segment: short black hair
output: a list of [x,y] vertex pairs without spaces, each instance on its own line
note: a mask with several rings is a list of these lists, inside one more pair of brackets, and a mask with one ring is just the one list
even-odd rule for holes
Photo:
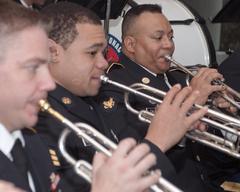
[[162,14],[162,7],[160,5],[156,4],[142,4],[133,7],[126,13],[123,19],[122,26],[122,39],[127,35],[129,30],[135,21],[135,19],[141,15],[141,14],[145,12],[156,13]]
[[82,24],[87,23],[97,25],[101,25],[101,21],[99,17],[94,13],[92,11],[77,4],[69,2],[60,2],[55,4],[51,4],[43,8],[41,12],[46,16],[48,17],[50,22],[52,26],[50,31],[49,32],[49,38],[53,40],[60,45],[65,49],[67,49],[72,42],[73,42],[77,35],[79,35],[77,30],[76,28],[76,24]]

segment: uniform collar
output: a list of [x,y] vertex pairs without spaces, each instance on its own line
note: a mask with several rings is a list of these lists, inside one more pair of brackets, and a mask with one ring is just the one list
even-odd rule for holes
[[158,75],[148,70],[144,67],[142,65],[138,64],[133,61],[128,57],[124,54],[122,52],[122,55],[120,57],[120,63],[122,63],[125,67],[131,69],[128,71],[132,71],[134,72],[134,76],[149,76],[149,75],[153,77],[155,77]]
[[[122,63],[124,65],[125,69],[129,75],[130,76],[134,78],[134,82],[140,82],[156,88],[158,88],[162,87],[163,91],[168,91],[169,89],[165,81],[165,79],[164,74],[160,74],[156,75],[156,74],[149,71],[142,67],[141,65],[137,64],[126,56],[127,55],[122,54],[120,58],[120,63]],[[168,72],[167,75],[168,77]]]
[[17,130],[11,133],[9,132],[3,124],[0,124],[0,134],[2,139],[0,139],[0,149],[4,154],[6,156],[11,160],[12,160],[11,151],[13,147],[16,140],[19,138],[23,146],[25,146],[25,142],[22,134],[20,130]]
[[[80,97],[72,93],[63,87],[61,85],[57,84],[56,88],[47,95],[51,98],[52,98],[61,104],[66,109],[70,111],[72,111],[72,113],[77,113],[78,115],[79,111],[80,111],[84,109],[86,111],[82,111],[81,113],[85,113],[87,111],[93,111],[92,100],[90,97]],[[82,109],[79,109],[80,108]]]

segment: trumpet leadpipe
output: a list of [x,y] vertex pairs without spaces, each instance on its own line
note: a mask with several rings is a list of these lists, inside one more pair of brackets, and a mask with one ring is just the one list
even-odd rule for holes
[[[234,145],[233,143],[229,144],[229,142],[220,138],[220,137],[216,139],[216,136],[208,137],[207,131],[201,133],[201,132],[197,130],[193,130],[185,134],[189,138],[195,140],[199,142],[215,149],[223,152],[236,158],[240,158],[239,150],[240,150],[239,144],[240,140],[239,141],[240,133],[240,120],[238,119],[211,109],[208,109],[206,115],[199,120],[206,123],[218,129],[226,131],[226,132],[234,135],[237,137],[237,141]],[[101,79],[104,83],[108,83],[121,89],[125,92],[124,95],[124,101],[127,109],[133,113],[138,115],[139,119],[144,122],[151,123],[151,118],[154,117],[154,113],[144,110],[137,110],[133,108],[129,102],[128,97],[129,93],[139,96],[147,100],[151,100],[157,104],[161,104],[163,99],[166,94],[166,92],[160,90],[141,83],[136,83],[129,86],[124,85],[120,83],[111,80],[105,76],[101,76]],[[200,105],[194,104],[191,111],[204,108]],[[157,97],[151,96],[138,90],[146,90],[153,94],[157,95]],[[162,96],[162,99],[157,98]],[[200,139],[199,137],[205,137]]]
[[[80,129],[73,123],[56,111],[50,107],[49,103],[43,100],[40,100],[40,105],[44,111],[46,111],[68,127],[75,133],[80,137],[91,144],[94,148],[102,152],[108,156],[110,156],[112,155],[110,151],[106,149],[103,145],[100,144],[85,132]],[[99,138],[100,139],[104,139],[105,143],[109,145],[110,148],[115,150],[117,147],[115,143],[114,143],[110,140],[105,137],[89,125],[83,123],[79,125],[83,127],[87,130],[93,131],[94,136]]]
[[[101,79],[104,83],[108,83],[113,85],[123,90],[133,94],[154,102],[158,104],[161,104],[163,100],[149,95],[140,91],[139,91],[134,88],[142,87],[142,89],[149,90],[149,92],[150,92],[154,93],[163,98],[166,94],[166,92],[162,91],[162,90],[151,87],[144,84],[138,83],[132,84],[131,86],[127,86],[122,84],[115,81],[110,80],[108,77],[103,75],[102,77],[101,75]],[[231,122],[235,124],[240,126],[240,120],[236,118],[230,116],[211,109],[209,109],[207,110],[207,114],[208,116],[216,118],[225,122]],[[201,109],[204,107],[195,103],[193,106],[194,109]]]

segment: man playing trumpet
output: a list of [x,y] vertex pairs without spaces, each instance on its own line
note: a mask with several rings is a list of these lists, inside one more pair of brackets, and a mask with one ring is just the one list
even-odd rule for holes
[[[47,98],[47,92],[55,88],[55,84],[48,71],[49,55],[48,39],[46,31],[49,27],[38,13],[29,10],[8,0],[0,0],[0,88],[1,92],[0,107],[0,133],[1,137],[0,148],[0,191],[22,192],[23,191],[37,192],[56,191],[72,191],[72,186],[68,185],[60,171],[55,167],[52,158],[55,151],[49,150],[32,127],[37,122],[39,107],[39,100]],[[94,157],[92,180],[93,178],[92,192],[100,192],[111,191],[115,192],[124,191],[142,191],[156,182],[161,174],[157,170],[154,174],[142,177],[145,172],[156,163],[156,157],[150,151],[149,147],[145,144],[136,145],[136,142],[132,139],[128,139],[121,142],[111,158],[108,158],[99,153]],[[117,189],[112,187],[117,185]]]
[[[122,54],[120,58],[120,63],[113,64],[107,69],[109,78],[128,86],[134,83],[142,83],[167,92],[171,86],[177,83],[185,84],[185,75],[178,73],[171,73],[168,71],[170,67],[170,62],[164,58],[167,55],[172,55],[174,51],[174,32],[169,22],[163,14],[160,6],[156,5],[145,4],[134,7],[128,11],[124,17],[122,25]],[[214,155],[206,154],[207,149],[188,140],[180,143],[167,152],[167,154],[174,164],[178,174],[182,176],[181,184],[187,189],[191,191],[197,190],[204,191],[197,185],[204,185],[198,180],[202,180],[206,185],[210,187],[209,191],[221,191],[220,184],[229,176],[237,171],[238,162],[231,159],[220,154],[215,155],[216,152],[210,150],[209,153]],[[110,85],[104,85],[101,89],[99,94],[96,98],[98,102],[105,121],[110,126],[124,138],[130,134],[130,127],[135,129],[136,133],[133,137],[140,139],[149,135],[149,129],[147,124],[139,121],[137,116],[128,111],[125,106],[123,96],[123,91]],[[222,79],[222,75],[218,73],[216,69],[201,68],[196,75],[190,82],[193,91],[198,90],[199,94],[195,104],[205,104],[210,94],[219,91],[223,91],[224,87],[210,83],[215,79]],[[136,109],[145,109],[154,113],[156,105],[154,102],[141,99],[131,96],[130,101]],[[215,102],[221,107],[230,109],[231,112],[237,110],[231,107],[227,101],[218,98]],[[209,186],[209,177],[217,183],[217,187],[213,187]],[[163,117],[170,116],[175,116],[175,114],[166,112]],[[232,168],[227,170],[222,170],[222,166],[228,166]],[[188,177],[192,177],[196,184],[189,182]],[[159,140],[159,135],[155,134],[155,140]],[[207,166],[202,166],[205,162]],[[212,162],[211,166],[208,162]]]
[[[105,35],[99,19],[95,14],[88,10],[75,4],[65,2],[61,2],[54,5],[51,5],[43,9],[43,14],[49,17],[53,25],[49,33],[51,58],[52,58],[49,68],[52,75],[57,84],[57,88],[49,94],[48,100],[53,107],[73,122],[84,122],[91,125],[110,139],[117,143],[123,138],[114,127],[106,125],[101,114],[92,97],[96,95],[101,85],[100,77],[104,72],[108,65],[103,55],[106,45]],[[173,181],[177,181],[174,168],[169,160],[164,153],[166,151],[179,141],[185,133],[198,119],[204,115],[206,109],[199,110],[188,116],[185,115],[191,107],[198,95],[198,91],[193,91],[189,88],[181,89],[180,85],[176,85],[168,93],[163,103],[157,111],[157,115],[150,126],[148,135],[137,142],[147,143],[152,151],[157,156],[157,163],[155,167],[161,170],[163,177]],[[58,138],[65,127],[46,114],[41,113],[39,117],[39,121],[36,127],[38,132],[48,145],[50,147],[57,151]],[[95,151],[90,144],[72,135],[67,141],[66,146],[72,155],[77,159],[84,159],[91,162]],[[88,190],[88,186],[80,182],[78,178],[72,176],[73,174],[68,165],[63,159],[60,159],[60,171],[67,177],[69,182],[78,189]],[[178,117],[169,116],[165,116],[166,113],[178,114]],[[130,137],[133,135],[129,134],[125,137]],[[132,134],[135,134],[135,130],[133,130]]]

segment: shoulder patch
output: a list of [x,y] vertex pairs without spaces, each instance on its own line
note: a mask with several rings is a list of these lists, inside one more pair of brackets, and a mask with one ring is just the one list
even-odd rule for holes
[[122,68],[125,68],[123,64],[119,63],[111,63],[107,69],[106,71],[107,75],[112,69]]

